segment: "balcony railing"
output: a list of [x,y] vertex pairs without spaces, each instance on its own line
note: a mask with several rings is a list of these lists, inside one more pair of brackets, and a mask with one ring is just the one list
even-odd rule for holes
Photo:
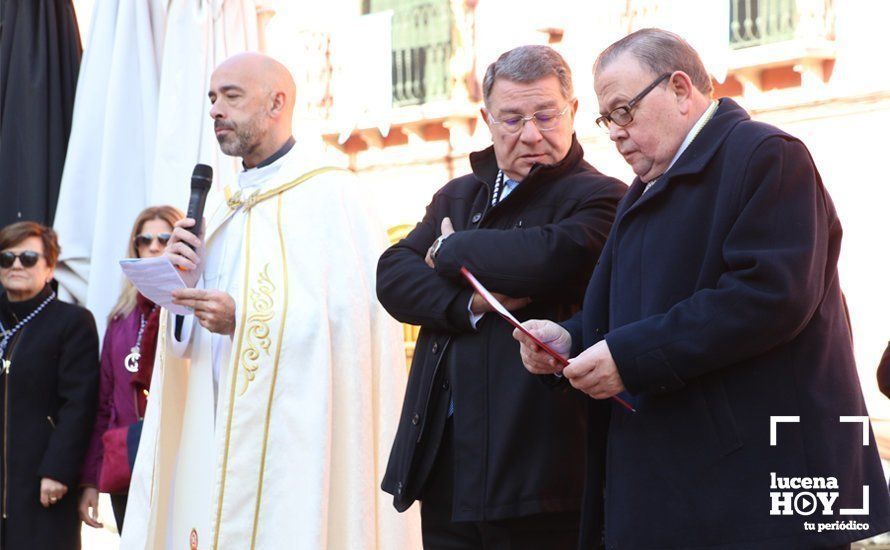
[[797,0],[731,0],[730,45],[733,49],[738,49],[791,39],[795,36],[795,32],[797,20],[796,8]]
[[834,40],[834,0],[730,0],[731,13],[730,28],[730,44],[733,49],[738,49],[794,39],[819,40]]
[[365,0],[364,13],[392,10],[392,74],[393,106],[398,107],[417,105],[440,99],[447,99],[451,92],[451,78],[449,67],[453,50],[452,37],[453,17],[449,0]]
[[392,22],[392,71],[393,105],[397,107],[421,104],[449,97],[452,83],[449,68],[452,52],[452,17],[450,5],[447,0],[420,2],[398,2],[394,10]]

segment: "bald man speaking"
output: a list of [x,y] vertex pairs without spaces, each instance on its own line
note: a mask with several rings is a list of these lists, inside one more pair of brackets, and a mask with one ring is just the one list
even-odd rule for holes
[[376,261],[386,243],[384,234],[363,209],[349,172],[318,166],[300,155],[291,127],[296,87],[286,67],[266,56],[249,52],[230,58],[213,71],[209,94],[216,135],[223,153],[243,159],[237,189],[228,189],[207,206],[205,230],[196,235],[187,230],[196,222],[188,219],[178,223],[165,253],[190,287],[175,293],[176,302],[195,311],[177,323],[169,314],[162,322],[148,408],[133,478],[122,549],[338,548],[359,549],[420,547],[416,518],[399,518],[376,489],[382,478],[386,445],[393,437],[406,376],[399,328],[373,299]]

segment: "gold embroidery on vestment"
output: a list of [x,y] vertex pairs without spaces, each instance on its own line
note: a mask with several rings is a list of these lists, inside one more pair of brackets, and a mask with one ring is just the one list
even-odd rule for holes
[[[278,197],[278,224],[279,243],[281,247],[283,278],[284,283],[282,317],[274,363],[265,425],[261,467],[255,510],[253,532],[251,538],[251,548],[255,547],[259,517],[259,509],[262,493],[262,486],[271,411],[271,400],[274,393],[287,308],[287,273],[284,237],[281,225],[281,194],[320,174],[341,169],[337,168],[325,167],[307,173],[293,181],[263,193],[254,192],[246,199],[242,199],[240,190],[230,197],[226,197],[226,202],[231,211],[236,210],[243,205],[246,214],[245,235],[246,258],[243,279],[243,298],[241,304],[254,299],[254,295],[248,290],[251,264],[251,247],[252,207],[272,197]],[[242,370],[240,366],[232,369],[229,375],[229,399],[223,447],[221,473],[217,498],[215,519],[211,526],[212,550],[218,550],[222,523],[223,503],[226,491],[229,456],[235,405],[236,390]],[[249,350],[242,350],[244,345],[251,347],[251,324],[245,307],[241,314],[241,321],[238,325],[234,351],[237,365],[241,364]],[[267,293],[269,301],[275,288],[266,272],[269,268],[268,263],[264,269],[265,276],[271,286]],[[268,339],[270,331],[267,320],[263,338]],[[264,346],[260,346],[268,355],[271,341]],[[250,379],[255,377],[256,366],[254,366]],[[254,334],[253,337],[260,339],[261,334]],[[260,358],[258,351],[253,360]],[[274,316],[270,313],[269,320]],[[245,343],[246,332],[248,341]]]
[[281,268],[283,272],[282,281],[283,281],[282,296],[281,320],[279,327],[269,392],[267,403],[261,457],[259,465],[259,474],[250,550],[255,550],[263,491],[264,476],[271,419],[271,410],[275,393],[279,363],[287,318],[288,304],[288,276],[286,246],[282,224],[282,195],[278,194],[277,226],[281,256]]
[[242,190],[240,189],[232,195],[226,198],[226,204],[230,210],[235,210],[243,206],[244,210],[248,211],[257,204],[270,198],[278,195],[299,185],[315,176],[328,172],[341,170],[343,169],[332,167],[323,167],[311,171],[303,175],[295,180],[264,192],[259,189],[253,190],[249,195],[242,197]]
[[261,354],[269,355],[271,343],[269,323],[274,316],[274,301],[273,294],[276,288],[269,275],[269,262],[259,274],[257,286],[249,290],[250,312],[247,321],[246,337],[247,336],[246,346],[241,356],[240,364],[238,397],[242,396],[247,390],[250,384],[255,378]]
[[[217,502],[216,518],[212,525],[212,533],[213,539],[212,550],[219,550],[219,541],[223,502],[226,486],[232,425],[234,410],[236,381],[239,369],[233,366],[229,375],[229,398],[223,452],[221,472]],[[251,259],[251,239],[252,217],[248,210],[245,225],[245,244],[246,248],[242,296],[242,304],[247,302]],[[246,319],[246,308],[242,308],[240,323],[236,325],[238,330],[237,345],[235,349],[235,358],[240,357],[244,338]]]

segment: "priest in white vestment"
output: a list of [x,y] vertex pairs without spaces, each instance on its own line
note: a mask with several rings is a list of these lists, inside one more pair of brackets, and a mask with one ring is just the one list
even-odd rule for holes
[[290,131],[296,86],[284,66],[261,54],[240,54],[219,65],[211,79],[210,100],[217,138],[224,153],[243,158],[237,187],[208,198],[202,240],[186,230],[194,220],[178,223],[166,253],[191,288],[178,292],[176,302],[194,309],[194,317],[163,316],[149,402],[133,477],[121,548],[131,549],[420,549],[419,522],[416,513],[407,517],[396,514],[379,490],[389,442],[394,435],[406,374],[400,330],[376,301],[374,288],[376,260],[386,244],[383,230],[367,214],[349,172],[316,166],[301,156]]

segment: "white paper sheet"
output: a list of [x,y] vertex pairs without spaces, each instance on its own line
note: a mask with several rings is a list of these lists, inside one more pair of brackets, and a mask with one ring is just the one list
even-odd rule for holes
[[165,256],[155,258],[133,259],[124,259],[119,262],[125,276],[130,280],[140,293],[153,302],[167,309],[172,313],[178,315],[190,315],[194,312],[189,308],[173,304],[172,294],[174,290],[187,288],[176,269]]

